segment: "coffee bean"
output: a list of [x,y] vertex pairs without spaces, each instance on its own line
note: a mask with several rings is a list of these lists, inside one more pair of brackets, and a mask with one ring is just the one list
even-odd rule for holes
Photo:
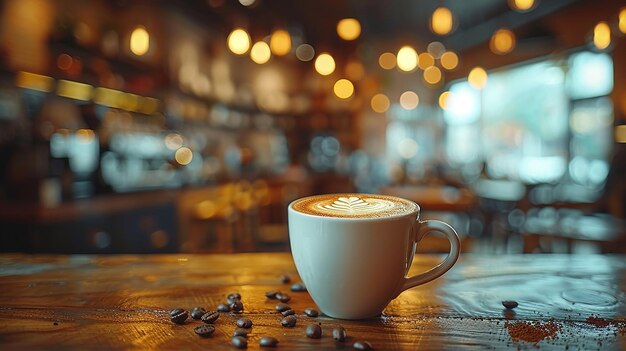
[[201,316],[201,320],[205,323],[210,324],[216,321],[219,317],[219,312],[215,311],[211,311],[206,313]]
[[200,307],[196,307],[192,310],[191,315],[192,318],[197,320],[201,318],[204,313],[205,315],[206,311],[204,308]]
[[217,311],[222,312],[230,312],[231,309],[229,305],[227,304],[222,303],[217,306]]
[[359,350],[368,350],[372,349],[372,348],[371,344],[367,341],[357,341],[353,344],[353,348]]
[[213,334],[215,330],[215,327],[211,325],[205,324],[198,326],[194,328],[194,332],[201,337],[207,337]]
[[295,311],[292,309],[288,309],[288,310],[283,311],[280,313],[284,316],[293,315],[295,314]]
[[293,285],[292,283],[290,290],[294,292],[301,292],[308,291],[303,283],[294,283]]
[[227,300],[230,304],[231,303],[236,300],[241,300],[241,295],[238,293],[231,293],[227,295]]
[[253,323],[250,319],[246,318],[241,318],[236,321],[236,325],[241,328],[251,328],[253,324]]
[[276,299],[276,295],[280,292],[279,291],[271,290],[273,291],[269,291],[265,292],[265,296],[268,298],[272,299]]
[[291,308],[288,304],[282,303],[278,303],[275,307],[276,311],[281,312],[291,309]]
[[282,293],[277,293],[275,298],[284,303],[290,301],[291,297],[286,294]]
[[264,337],[259,340],[259,345],[262,347],[276,347],[279,341],[276,338],[272,337]]
[[290,276],[288,275],[281,275],[280,277],[280,281],[284,284],[286,284],[290,282],[291,280]]
[[183,309],[179,308],[178,308],[171,311],[170,312],[170,318],[172,322],[178,324],[182,324],[187,320],[189,313]]
[[332,333],[334,340],[342,342],[346,340],[347,334],[345,328],[341,327],[337,327],[333,329]]
[[243,337],[239,336],[233,336],[231,340],[231,344],[235,347],[241,349],[247,348],[247,339]]
[[517,307],[518,307],[518,302],[513,300],[504,300],[506,301],[502,301],[502,305],[506,308],[509,309],[513,309]]
[[247,339],[248,331],[248,330],[240,328],[234,329],[233,336],[237,336],[246,337]]
[[317,324],[309,324],[306,328],[305,332],[307,337],[314,339],[318,339],[321,338],[322,332],[322,331],[321,327]]
[[290,315],[285,317],[281,320],[281,325],[284,327],[294,327],[296,324],[297,319],[296,318],[294,315]]
[[310,308],[306,308],[304,311],[305,314],[310,317],[318,317],[319,313],[316,309]]
[[234,300],[230,305],[230,309],[235,313],[242,313],[244,309],[244,306],[242,302],[238,300]]

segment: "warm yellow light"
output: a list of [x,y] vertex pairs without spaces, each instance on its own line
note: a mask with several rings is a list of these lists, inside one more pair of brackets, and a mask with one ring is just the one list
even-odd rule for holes
[[470,72],[468,76],[468,81],[470,85],[476,89],[483,89],[487,83],[488,76],[486,71],[483,68],[479,67],[474,67]]
[[94,90],[94,95],[93,99],[96,104],[102,105],[110,107],[119,108],[124,93],[120,91],[107,88],[99,87]]
[[340,38],[349,41],[357,39],[360,35],[361,31],[361,26],[358,20],[351,18],[346,18],[339,21],[337,25],[337,32]]
[[448,109],[447,108],[447,104],[448,100],[451,96],[451,94],[449,91],[445,91],[440,95],[438,100],[440,108],[444,110]]
[[185,147],[180,147],[175,153],[175,161],[181,165],[187,165],[191,162],[193,158],[193,154],[191,150],[189,148]]
[[534,5],[534,0],[509,0],[509,6],[513,9],[521,12],[530,10]]
[[394,68],[396,64],[396,57],[393,53],[389,52],[384,52],[379,56],[379,60],[378,60],[380,67],[384,69],[389,70]]
[[300,44],[296,49],[296,57],[300,60],[304,62],[307,62],[311,60],[315,57],[315,51],[313,47],[311,45],[307,44]]
[[93,90],[92,86],[87,84],[76,82],[64,80],[59,80],[57,86],[57,95],[69,98],[78,100],[87,101],[91,99]]
[[181,135],[177,133],[171,133],[167,135],[166,135],[164,139],[165,146],[169,149],[172,150],[176,150],[182,147],[183,143],[183,139]]
[[130,38],[130,48],[131,52],[138,56],[141,56],[147,53],[149,49],[149,43],[150,41],[149,34],[145,28],[141,26],[137,26],[132,32]]
[[408,72],[414,70],[418,63],[418,56],[416,50],[409,46],[404,46],[398,51],[397,58],[397,65],[400,70]]
[[619,125],[615,127],[614,131],[615,141],[618,143],[626,143],[626,125]]
[[339,79],[334,85],[333,89],[336,96],[342,99],[346,99],[352,96],[354,92],[354,87],[352,83],[348,80],[346,79]]
[[364,66],[361,62],[353,60],[349,62],[346,66],[345,71],[348,78],[354,81],[358,81],[362,79],[363,78],[365,74],[365,70]]
[[623,33],[626,34],[626,7],[625,7],[621,9],[619,15],[618,26],[619,30]]
[[78,142],[87,144],[92,142],[95,138],[95,134],[93,130],[89,129],[80,129],[76,131],[76,137]]
[[453,19],[452,12],[448,8],[444,7],[439,7],[433,12],[430,23],[431,25],[431,30],[435,33],[441,35],[445,35],[451,32],[453,25]]
[[431,66],[424,70],[423,76],[425,81],[430,84],[436,84],[440,82],[442,78],[442,74],[440,69],[439,68],[435,66]]
[[495,32],[492,36],[490,42],[490,48],[492,52],[502,55],[510,52],[514,49],[516,40],[513,32],[507,29],[500,29]]
[[458,65],[459,61],[457,54],[451,51],[446,51],[448,52],[443,53],[440,59],[441,65],[444,69],[451,70],[455,69]]
[[314,65],[317,72],[322,75],[329,75],[334,72],[335,68],[335,62],[332,56],[327,53],[321,53],[317,58]]
[[390,104],[390,102],[387,96],[383,94],[377,94],[372,97],[370,103],[372,110],[378,113],[382,113],[386,112],[389,108]]
[[270,48],[268,44],[263,41],[259,41],[253,45],[250,52],[250,56],[253,61],[258,64],[263,64],[269,61],[271,54]]
[[611,41],[611,34],[609,25],[605,22],[601,20],[594,28],[593,41],[595,46],[600,50],[604,50],[610,45]]
[[430,54],[426,52],[425,52],[418,55],[418,65],[421,69],[425,69],[429,67],[434,66],[435,61],[433,56]]
[[270,41],[270,46],[271,50],[275,55],[279,56],[283,56],[289,53],[291,49],[291,36],[287,31],[283,30],[276,30],[272,35]]
[[232,52],[238,55],[242,55],[246,53],[250,47],[250,42],[251,42],[249,34],[244,30],[240,28],[237,28],[230,33],[227,39],[228,46],[231,51]]
[[419,98],[417,94],[415,92],[411,91],[407,91],[403,93],[402,93],[400,97],[400,104],[404,109],[409,110],[415,109],[418,106],[419,102]]
[[50,92],[54,83],[54,79],[51,77],[28,72],[21,71],[16,74],[16,83],[17,87],[44,92]]

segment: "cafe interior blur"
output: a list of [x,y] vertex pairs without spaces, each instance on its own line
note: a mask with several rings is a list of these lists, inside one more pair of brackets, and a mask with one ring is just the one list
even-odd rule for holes
[[[183,1],[113,0],[3,0],[0,17],[0,251],[34,253],[222,253],[289,250],[286,209],[293,199],[314,194],[349,192],[388,194],[413,200],[422,206],[422,218],[449,222],[459,232],[464,252],[507,253],[625,253],[626,245],[626,3],[612,0],[419,0],[380,1],[196,0]],[[447,240],[434,237],[419,245],[422,252],[448,252]]]

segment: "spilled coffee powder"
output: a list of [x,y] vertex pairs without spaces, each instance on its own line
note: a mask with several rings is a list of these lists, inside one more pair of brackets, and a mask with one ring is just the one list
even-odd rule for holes
[[602,318],[593,316],[589,316],[586,320],[586,323],[590,324],[596,327],[603,328],[604,328],[612,324],[609,320]]
[[560,326],[556,322],[550,321],[546,322],[536,321],[522,321],[518,322],[506,322],[505,325],[513,342],[523,341],[533,343],[537,343],[543,340],[550,339],[555,339],[555,338],[560,330]]

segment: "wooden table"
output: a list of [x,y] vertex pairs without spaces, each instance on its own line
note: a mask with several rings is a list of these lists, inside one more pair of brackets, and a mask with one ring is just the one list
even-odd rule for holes
[[[280,283],[279,275],[290,274],[295,282],[298,278],[290,254],[257,254],[213,255],[89,256],[0,255],[0,349],[162,349],[232,349],[229,343],[237,316],[223,314],[215,323],[217,330],[211,338],[202,339],[194,334],[193,328],[202,323],[191,319],[184,325],[172,324],[167,311],[178,306],[189,309],[198,306],[213,308],[224,301],[229,292],[240,292],[245,306],[245,313],[254,323],[249,340],[249,349],[259,349],[258,340],[263,336],[274,336],[280,340],[279,349],[290,350],[350,349],[354,340],[367,340],[378,350],[400,349],[411,350],[554,349],[590,349],[617,350],[626,348],[626,256],[528,255],[493,256],[464,255],[449,273],[434,282],[404,292],[386,308],[383,316],[371,320],[351,321],[305,317],[301,312],[314,304],[306,292],[288,292],[292,297],[291,305],[299,315],[296,328],[282,328],[279,323],[281,317],[274,310],[275,301],[266,299],[263,292],[274,289],[289,291],[289,285]],[[417,272],[434,265],[440,256],[417,256],[411,272]],[[316,341],[303,335],[306,324],[320,322],[324,336]],[[336,343],[330,335],[331,327],[343,324],[350,336],[346,343]],[[501,300],[516,300],[520,305],[513,310],[504,310]]]

